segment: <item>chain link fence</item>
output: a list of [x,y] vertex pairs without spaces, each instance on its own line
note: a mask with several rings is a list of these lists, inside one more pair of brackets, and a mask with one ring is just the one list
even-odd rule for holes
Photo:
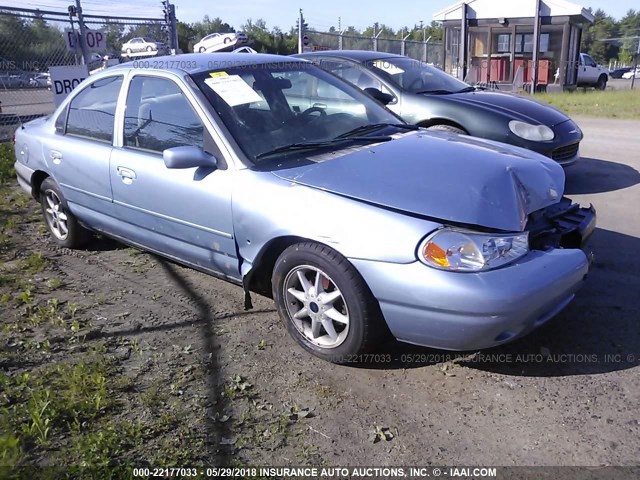
[[[67,49],[67,31],[78,32],[80,26],[77,18],[68,12],[28,9],[0,6],[0,142],[9,141],[19,124],[53,112],[55,107],[49,68],[55,66],[83,65],[84,60],[80,50],[74,51]],[[90,52],[87,67],[90,72],[110,64],[129,60],[121,55],[122,44],[134,37],[150,37],[168,44],[172,29],[164,18],[113,17],[92,15],[88,11],[84,16],[84,23],[87,29],[104,31],[106,35],[106,50]]]
[[443,65],[442,58],[442,42],[436,42],[380,38],[342,34],[337,32],[329,32],[307,31],[306,34],[309,39],[309,45],[310,49],[315,51],[322,50],[363,50],[384,52],[407,56],[411,58],[433,64],[439,67]]

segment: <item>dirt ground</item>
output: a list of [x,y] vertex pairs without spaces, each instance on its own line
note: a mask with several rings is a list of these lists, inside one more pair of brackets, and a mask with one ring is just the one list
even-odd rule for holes
[[[332,365],[306,354],[287,335],[271,301],[253,294],[254,310],[244,311],[242,289],[106,239],[95,240],[87,250],[72,251],[55,247],[44,232],[35,201],[26,202],[13,188],[4,192],[10,203],[2,208],[3,233],[0,317],[0,371],[12,379],[58,365],[93,359],[108,359],[113,381],[107,388],[111,402],[96,415],[101,422],[117,420],[141,425],[139,439],[128,448],[109,450],[103,456],[141,466],[157,462],[214,465],[532,465],[637,465],[640,454],[640,326],[638,310],[640,259],[640,173],[640,121],[584,120],[583,162],[567,170],[567,195],[583,203],[594,202],[600,223],[590,242],[596,257],[589,279],[572,304],[555,319],[522,340],[487,351],[456,354],[389,342],[368,363],[343,366]],[[25,446],[21,462],[46,464],[76,461],[86,454],[74,447],[73,428],[55,423],[44,441]],[[62,451],[80,453],[61,458]],[[13,401],[5,395],[5,408]]]

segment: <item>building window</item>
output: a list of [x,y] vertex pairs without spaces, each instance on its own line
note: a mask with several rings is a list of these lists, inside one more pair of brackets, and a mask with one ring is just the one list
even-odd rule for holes
[[[515,53],[529,53],[533,52],[533,36],[532,32],[527,34],[516,34],[515,39]],[[511,53],[511,33],[497,34],[497,53]],[[540,46],[539,51],[542,53],[548,51],[549,46],[550,34],[548,33],[542,33],[540,36]]]
[[506,33],[508,34],[499,34],[497,43],[498,47],[498,53],[506,53],[511,51],[511,34]]

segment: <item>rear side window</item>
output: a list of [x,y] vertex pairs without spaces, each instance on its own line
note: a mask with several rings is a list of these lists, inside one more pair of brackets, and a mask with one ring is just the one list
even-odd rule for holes
[[127,99],[124,128],[124,146],[159,153],[168,148],[191,145],[203,148],[204,127],[199,117],[176,83],[168,79],[138,75],[131,80]]
[[123,76],[113,76],[96,81],[83,89],[69,104],[65,134],[111,143],[113,138],[115,110],[118,97],[123,80]]

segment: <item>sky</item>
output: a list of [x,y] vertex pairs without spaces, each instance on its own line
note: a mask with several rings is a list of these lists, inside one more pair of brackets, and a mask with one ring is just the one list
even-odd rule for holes
[[[405,0],[401,8],[393,2],[377,0],[322,0],[313,2],[306,0],[242,0],[238,1],[186,0],[173,0],[178,20],[190,23],[201,20],[205,14],[212,18],[219,17],[238,30],[250,17],[254,20],[261,18],[265,20],[269,28],[277,26],[286,31],[297,22],[299,8],[303,9],[305,20],[311,29],[320,31],[327,30],[332,26],[338,28],[338,17],[341,17],[341,27],[353,26],[360,30],[379,22],[397,30],[405,26],[410,27],[422,21],[428,25],[432,20],[433,14],[457,2],[457,0]],[[130,16],[162,17],[161,0],[81,0],[85,13]],[[601,8],[608,14],[619,20],[630,9],[640,10],[639,0],[574,0],[573,2],[595,10]],[[72,0],[32,0],[0,1],[7,5],[65,11]],[[516,2],[519,0],[506,0]]]

